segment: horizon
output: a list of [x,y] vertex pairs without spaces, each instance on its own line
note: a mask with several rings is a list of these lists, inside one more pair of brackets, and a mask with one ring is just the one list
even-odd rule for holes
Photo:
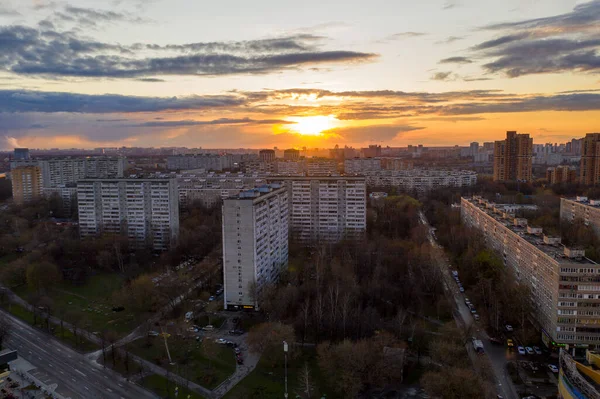
[[174,2],[122,0],[108,4],[95,0],[56,2],[37,0],[30,2],[7,1],[0,9],[0,37],[4,54],[0,62],[0,149],[19,147],[39,148],[158,147],[247,148],[296,147],[326,148],[342,143],[355,147],[379,144],[400,147],[411,145],[445,146],[500,140],[508,129],[530,134],[536,142],[563,142],[598,130],[600,115],[600,90],[597,22],[600,17],[600,0],[549,2],[437,1],[429,4],[345,2],[343,7],[324,8],[314,0],[297,7],[266,0],[252,7],[245,3],[203,5],[180,0]]

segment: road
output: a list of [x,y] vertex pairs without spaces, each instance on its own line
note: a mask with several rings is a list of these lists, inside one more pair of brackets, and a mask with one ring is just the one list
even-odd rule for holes
[[[498,394],[507,399],[517,399],[519,398],[506,369],[507,362],[514,359],[514,353],[509,352],[504,346],[498,346],[492,345],[486,332],[476,324],[469,309],[464,302],[464,296],[460,292],[450,272],[450,264],[442,248],[437,242],[434,231],[428,222],[424,214],[421,211],[419,216],[421,223],[429,228],[428,234],[428,238],[433,248],[439,250],[439,254],[436,258],[444,279],[444,288],[447,295],[452,297],[456,305],[456,310],[453,314],[458,324],[465,326],[469,326],[473,324],[473,330],[472,335],[479,339],[483,342],[485,354],[489,359],[496,381]],[[476,356],[472,350],[469,351],[470,356]]]
[[57,384],[56,392],[67,398],[82,398],[153,399],[159,397],[134,383],[127,381],[118,374],[95,363],[90,361],[83,355],[65,346],[53,338],[4,311],[0,310],[3,316],[10,322],[12,330],[5,344],[8,348],[17,350],[20,357],[26,360],[36,368],[29,372],[48,385]]

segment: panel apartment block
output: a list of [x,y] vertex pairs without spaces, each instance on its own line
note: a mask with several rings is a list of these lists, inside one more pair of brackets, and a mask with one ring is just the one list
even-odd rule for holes
[[590,200],[586,197],[578,197],[574,199],[561,198],[560,211],[560,218],[565,221],[572,222],[579,220],[583,221],[586,225],[591,226],[597,235],[600,235],[600,201],[596,200]]
[[29,202],[38,198],[41,196],[41,188],[42,184],[41,179],[41,169],[37,166],[21,166],[12,170],[11,174],[12,194],[14,202],[19,205]]
[[289,200],[290,228],[296,238],[303,242],[324,240],[331,242],[338,241],[345,237],[357,238],[362,236],[366,230],[366,183],[364,177],[336,176],[338,177],[275,177],[269,178],[270,181],[283,183],[288,190]]
[[494,160],[493,177],[494,181],[532,181],[533,139],[529,137],[529,134],[519,134],[515,131],[508,131],[505,140],[496,141],[494,147]]
[[156,250],[164,250],[175,244],[179,231],[179,213],[177,184],[175,179],[91,179],[80,181],[77,186],[80,236],[83,238],[96,236],[105,233],[109,233],[126,235],[133,244],[138,247],[151,247]]
[[224,309],[259,309],[258,297],[265,284],[276,282],[282,270],[288,266],[288,191],[279,185],[270,185],[242,192],[236,197],[225,199],[222,207],[224,295]]
[[502,258],[506,266],[510,267],[519,283],[527,285],[531,291],[531,302],[535,319],[543,331],[545,342],[553,341],[558,344],[580,345],[594,347],[600,345],[600,265],[584,257],[584,251],[560,246],[560,238],[542,236],[539,228],[528,226],[526,219],[515,219],[509,207],[494,204],[480,198],[461,198],[461,215],[464,223],[480,231],[485,239],[487,245],[496,251]]

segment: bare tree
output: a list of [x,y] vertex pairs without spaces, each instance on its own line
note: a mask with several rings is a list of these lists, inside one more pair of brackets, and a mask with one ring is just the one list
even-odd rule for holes
[[9,336],[11,332],[12,327],[9,320],[3,315],[0,315],[0,348],[3,346],[4,342]]
[[298,388],[299,390],[298,395],[304,397],[302,398],[311,399],[314,394],[315,390],[315,385],[312,378],[310,369],[307,362],[305,362],[298,376]]

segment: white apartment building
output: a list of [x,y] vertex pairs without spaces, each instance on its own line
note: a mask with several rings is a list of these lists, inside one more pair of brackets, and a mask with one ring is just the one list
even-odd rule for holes
[[287,160],[283,161],[276,161],[276,173],[283,175],[302,175],[305,173],[306,167],[304,160]]
[[224,309],[259,309],[258,299],[265,284],[276,282],[282,270],[288,267],[288,193],[286,189],[276,184],[262,186],[256,189],[241,192],[238,196],[225,199],[222,205],[224,297]]
[[333,177],[269,177],[269,181],[280,182],[286,186],[289,196],[290,228],[295,237],[303,242],[313,242],[321,240],[332,242],[338,241],[345,237],[359,238],[366,232],[366,183],[364,177],[337,176]]
[[88,179],[79,181],[77,187],[80,235],[82,238],[95,236],[105,233],[126,235],[136,247],[151,247],[156,250],[164,250],[176,244],[177,237],[179,233],[179,209],[177,187],[177,182],[173,179]]
[[468,170],[418,169],[410,169],[408,170],[369,172],[364,173],[368,185],[379,187],[396,187],[402,190],[412,192],[423,193],[440,188],[447,187],[466,187],[475,185],[477,182],[477,176],[476,172]]
[[502,258],[506,266],[510,267],[519,283],[530,287],[534,318],[543,331],[542,338],[548,346],[566,344],[579,347],[598,347],[600,343],[600,266],[584,256],[586,251],[562,246],[559,237],[550,237],[542,234],[541,228],[527,225],[527,219],[515,218],[510,207],[494,204],[478,197],[461,199],[461,214],[463,222],[481,232],[488,246],[495,250]]
[[322,176],[337,175],[339,174],[337,161],[330,159],[313,158],[306,160],[306,172],[308,176]]
[[381,159],[377,158],[354,158],[352,159],[346,159],[344,162],[344,170],[346,174],[356,174],[361,175],[367,173],[378,172],[382,170],[382,166]]
[[586,225],[591,226],[597,235],[600,235],[600,200],[590,200],[586,197],[577,197],[574,199],[561,198],[560,209],[560,218],[566,221],[573,222],[577,220],[583,221]]
[[201,202],[205,207],[210,207],[221,203],[223,199],[237,195],[242,191],[254,188],[265,184],[266,180],[262,177],[248,176],[241,174],[209,174],[185,175],[177,178],[178,183],[179,199],[180,207],[184,208],[197,201]]
[[167,169],[172,170],[181,170],[202,169],[220,171],[233,168],[234,164],[234,157],[229,154],[222,155],[210,154],[200,154],[198,155],[181,155],[169,156],[167,159]]

